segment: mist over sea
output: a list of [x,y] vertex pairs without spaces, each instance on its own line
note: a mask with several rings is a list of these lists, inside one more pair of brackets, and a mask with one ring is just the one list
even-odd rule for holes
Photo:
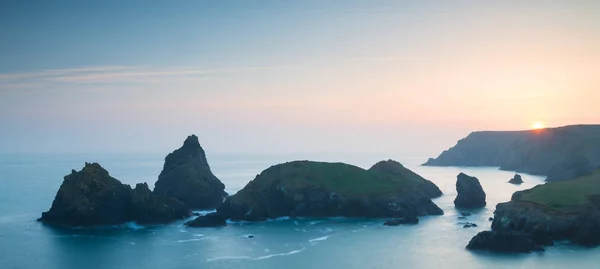
[[[446,212],[443,216],[422,217],[419,224],[414,226],[383,227],[383,220],[334,218],[322,219],[283,219],[253,223],[231,223],[225,228],[185,228],[182,221],[162,226],[144,227],[133,224],[101,229],[59,229],[46,226],[36,221],[42,212],[48,210],[64,176],[73,169],[80,170],[85,161],[99,162],[116,178],[127,184],[146,182],[152,187],[162,169],[164,154],[44,154],[0,155],[0,269],[31,268],[158,268],[393,268],[569,268],[576,264],[576,268],[599,268],[600,248],[586,249],[561,242],[542,253],[508,255],[471,252],[464,249],[470,238],[480,231],[489,229],[491,216],[497,203],[509,200],[513,192],[543,183],[544,177],[523,175],[524,184],[517,186],[506,183],[515,173],[489,168],[424,167],[419,166],[428,156],[409,157],[399,154],[214,154],[208,153],[208,160],[213,171],[225,185],[228,193],[233,194],[268,166],[287,161],[305,159],[324,161],[340,161],[366,168],[380,160],[393,158],[438,185],[445,195],[433,201]],[[460,212],[454,209],[456,175],[460,172],[478,177],[487,195],[487,207],[470,212],[474,214],[465,220],[458,219]],[[477,223],[477,228],[462,228],[462,221]]]

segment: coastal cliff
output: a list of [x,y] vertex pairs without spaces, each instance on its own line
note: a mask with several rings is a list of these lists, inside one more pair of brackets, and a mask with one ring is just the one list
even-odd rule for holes
[[498,246],[485,240],[495,240],[502,243],[510,234],[511,238],[518,234],[539,246],[549,244],[556,240],[567,240],[582,246],[592,247],[600,245],[600,169],[590,175],[570,180],[558,182],[552,182],[537,186],[531,189],[514,193],[510,202],[497,204],[494,214],[494,218],[491,228],[497,237],[486,237],[479,235],[473,239],[468,248],[477,249],[483,246]]
[[267,219],[287,216],[294,217],[329,217],[333,216],[387,218],[401,218],[413,215],[440,215],[444,212],[432,202],[431,198],[441,196],[441,191],[434,184],[405,168],[398,162],[390,160],[377,163],[368,170],[347,164],[304,161],[295,161],[273,166],[263,171],[236,194],[227,198],[217,211],[220,215],[232,220],[262,221]]
[[436,158],[431,158],[423,165],[430,166],[497,166],[504,170],[547,176],[547,181],[556,181],[574,178],[588,174],[600,166],[600,125],[574,125],[563,127],[524,131],[491,131],[473,132],[463,139],[459,140],[455,146],[443,152]]

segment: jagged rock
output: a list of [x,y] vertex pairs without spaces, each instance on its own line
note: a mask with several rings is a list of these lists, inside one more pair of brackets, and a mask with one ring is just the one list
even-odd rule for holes
[[296,161],[273,166],[262,172],[235,195],[229,197],[216,211],[233,220],[258,221],[286,216],[295,217],[330,217],[335,216],[385,218],[400,218],[410,214],[418,216],[443,214],[442,210],[433,203],[429,197],[441,195],[437,187],[432,188],[432,183],[413,173],[396,162],[390,161],[382,162],[368,170],[347,164],[304,161]]
[[189,221],[184,224],[185,225],[189,227],[218,227],[225,226],[227,225],[226,220],[226,218],[217,213],[208,213],[208,214],[201,216],[200,216],[193,220]]
[[543,251],[543,248],[533,240],[533,237],[529,234],[514,232],[506,232],[484,231],[479,233],[474,237],[472,238],[467,246],[467,249],[472,250],[486,250],[498,252],[519,253],[528,253],[534,251]]
[[522,178],[519,174],[515,174],[513,178],[510,181],[509,179],[509,183],[514,184],[522,184],[523,182]]
[[190,216],[190,209],[179,201],[173,198],[155,194],[151,192],[147,184],[148,183],[138,183],[131,193],[131,218],[138,223],[143,224],[154,224],[167,223],[176,220],[185,218]]
[[227,194],[224,190],[225,186],[211,171],[206,158],[205,153],[198,141],[197,136],[191,135],[185,141],[182,147],[167,155],[163,169],[155,186],[154,192],[177,199],[192,209],[204,210],[213,209],[222,203]]
[[457,177],[456,187],[458,194],[454,202],[455,206],[458,208],[475,208],[484,207],[486,204],[486,196],[477,178],[469,176],[461,172]]
[[67,175],[60,187],[49,211],[43,213],[39,221],[54,225],[75,227],[80,226],[92,226],[115,225],[131,221],[135,221],[143,224],[158,223],[164,223],[189,216],[190,212],[187,208],[174,199],[157,196],[150,192],[146,184],[138,184],[133,191],[129,185],[123,184],[118,180],[110,176],[108,172],[97,163],[86,163],[84,168],[80,171],[73,170],[71,174]]

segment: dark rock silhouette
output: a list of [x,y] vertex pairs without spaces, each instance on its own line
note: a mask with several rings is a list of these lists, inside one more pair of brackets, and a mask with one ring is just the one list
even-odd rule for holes
[[222,203],[224,199],[227,195],[224,190],[225,186],[211,171],[206,158],[205,153],[198,141],[197,136],[191,135],[185,141],[182,147],[167,155],[163,169],[155,186],[154,192],[170,197],[175,198],[191,208],[200,210],[213,209]]
[[600,246],[600,203],[600,169],[590,175],[565,181],[551,182],[526,190],[514,193],[510,202],[497,204],[491,227],[492,231],[472,240],[473,244],[481,248],[496,251],[505,251],[511,241],[515,244],[524,244],[526,250],[534,248],[539,245],[552,245],[555,240],[567,240],[575,244],[590,247]]
[[198,217],[193,220],[186,222],[185,225],[189,227],[216,227],[225,226],[227,225],[226,220],[227,219],[217,213],[208,213],[208,214],[201,216]]
[[519,174],[515,174],[513,178],[509,180],[509,183],[514,184],[522,184],[523,182],[522,178]]
[[123,184],[118,180],[110,176],[108,172],[97,163],[86,163],[84,168],[80,171],[74,171],[65,177],[48,212],[44,212],[39,220],[49,224],[74,227],[79,226],[92,226],[115,225],[133,221],[143,224],[151,224],[164,223],[187,217],[192,213],[185,206],[174,199],[155,195],[148,188],[147,184],[138,184],[133,191],[129,185]]
[[547,181],[567,180],[589,174],[600,166],[600,125],[574,125],[562,127],[523,131],[491,131],[473,132],[463,139],[459,140],[455,146],[442,152],[437,158],[428,160],[424,165],[437,166],[499,166],[501,170],[548,176]]
[[488,250],[497,252],[516,253],[528,253],[534,251],[543,251],[543,247],[535,242],[532,236],[529,234],[514,232],[503,232],[503,233],[492,231],[484,231],[479,233],[474,237],[472,238],[467,246],[467,249],[472,250]]
[[461,172],[457,177],[456,187],[458,194],[455,200],[454,199],[454,203],[457,208],[478,208],[486,206],[486,196],[477,178],[469,176]]

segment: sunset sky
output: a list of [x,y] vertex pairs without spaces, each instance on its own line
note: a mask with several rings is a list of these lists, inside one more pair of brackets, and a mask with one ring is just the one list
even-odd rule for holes
[[182,2],[176,7],[165,1],[139,1],[135,5],[109,1],[85,2],[41,1],[37,4],[2,1],[0,5],[0,152],[167,152],[180,145],[187,134],[197,133],[205,150],[212,152],[376,152],[436,155],[473,130],[529,130],[536,121],[551,126],[600,122],[600,1],[325,1],[196,1]]

